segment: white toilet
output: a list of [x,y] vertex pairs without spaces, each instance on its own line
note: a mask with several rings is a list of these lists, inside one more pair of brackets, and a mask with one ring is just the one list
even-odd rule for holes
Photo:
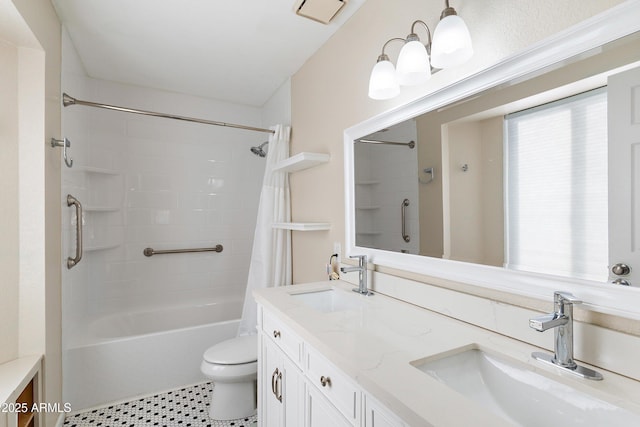
[[207,349],[204,354],[201,369],[202,373],[214,382],[214,391],[208,416],[214,420],[227,420],[245,418],[256,414],[257,400],[257,335],[249,335],[235,338],[221,342]]

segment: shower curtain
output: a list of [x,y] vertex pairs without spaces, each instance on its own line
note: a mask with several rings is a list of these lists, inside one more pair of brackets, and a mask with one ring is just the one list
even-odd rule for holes
[[255,289],[287,285],[291,285],[291,230],[273,229],[272,224],[280,222],[290,222],[290,194],[288,172],[273,171],[275,164],[289,157],[289,149],[290,127],[281,125],[270,128],[276,131],[269,140],[263,184],[260,197],[255,233],[242,316],[239,328],[238,335],[256,334],[257,314],[257,306],[251,292]]

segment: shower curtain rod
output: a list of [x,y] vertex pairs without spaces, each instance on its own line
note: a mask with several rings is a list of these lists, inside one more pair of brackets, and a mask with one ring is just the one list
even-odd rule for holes
[[356,142],[365,143],[378,144],[393,145],[397,145],[406,146],[411,149],[415,148],[415,143],[416,142],[412,141],[406,143],[402,142],[385,141],[379,140],[374,140],[361,138],[355,140]]
[[63,106],[66,107],[70,105],[82,105],[124,112],[172,119],[211,125],[236,128],[254,131],[275,134],[274,130],[235,124],[194,118],[169,114],[155,112],[135,109],[111,105],[79,100],[74,98],[63,92]]

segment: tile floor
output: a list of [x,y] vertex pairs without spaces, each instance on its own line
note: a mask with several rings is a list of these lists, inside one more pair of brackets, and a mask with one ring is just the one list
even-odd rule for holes
[[64,422],[64,427],[139,427],[143,426],[180,427],[255,427],[257,423],[256,416],[244,419],[227,421],[214,421],[208,418],[209,397],[213,387],[211,383],[205,383],[144,398],[89,411],[67,416]]

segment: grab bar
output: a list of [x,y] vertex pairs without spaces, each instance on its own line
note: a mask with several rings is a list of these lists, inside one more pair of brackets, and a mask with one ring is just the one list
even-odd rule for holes
[[223,251],[223,246],[219,244],[214,247],[206,248],[180,249],[162,250],[155,250],[152,248],[148,247],[143,250],[143,254],[148,257],[159,254],[168,254],[183,253],[206,252],[218,252],[218,253]]
[[69,194],[67,196],[67,206],[70,207],[73,205],[75,206],[76,220],[76,253],[74,258],[70,257],[67,258],[67,268],[70,269],[79,263],[82,258],[83,252],[82,224],[83,218],[82,209],[82,205],[76,198]]
[[409,199],[404,199],[401,205],[401,219],[402,237],[405,242],[410,242],[410,237],[406,232],[406,207],[410,205]]

